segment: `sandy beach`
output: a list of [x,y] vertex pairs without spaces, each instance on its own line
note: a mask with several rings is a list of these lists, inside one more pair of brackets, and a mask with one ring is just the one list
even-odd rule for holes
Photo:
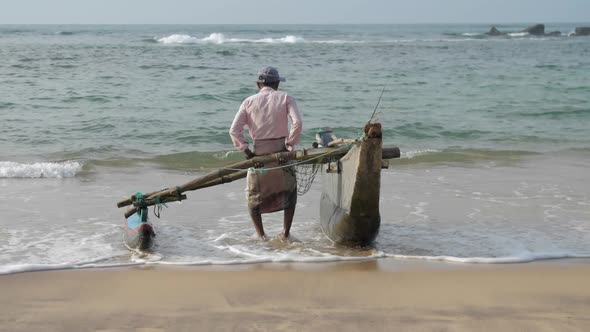
[[590,325],[590,265],[583,261],[504,265],[463,265],[411,263],[394,265],[379,260],[365,262],[329,264],[267,264],[226,267],[153,267],[69,270],[24,273],[0,276],[0,330],[5,331],[227,331],[492,331],[585,331]]
[[[490,36],[488,22],[466,14],[469,23],[422,24],[303,24],[264,24],[268,17],[251,16],[255,25],[211,18],[212,25],[193,20],[171,24],[97,24],[84,14],[95,12],[80,5],[73,25],[17,24],[0,26],[0,87],[0,331],[94,331],[98,330],[239,331],[590,331],[590,245],[590,138],[587,127],[590,120],[588,38],[568,35],[580,24],[573,21],[547,24],[546,32],[561,31],[563,35],[542,37],[523,33],[531,19],[508,5],[501,17],[515,17],[512,23],[497,28],[512,35]],[[257,91],[258,69],[271,65],[289,78],[279,89],[294,96],[304,121],[300,148],[311,147],[317,132],[328,126],[338,138],[359,138],[365,123],[375,115],[383,126],[382,146],[400,148],[401,156],[380,172],[379,233],[374,244],[363,248],[336,246],[323,234],[321,204],[327,172],[299,169],[300,189],[311,189],[298,199],[291,244],[275,240],[283,227],[282,211],[264,216],[264,227],[271,240],[257,241],[245,200],[245,180],[190,192],[186,200],[149,213],[158,238],[148,255],[130,253],[123,243],[126,221],[116,203],[132,195],[173,188],[243,160],[228,132],[242,102]],[[160,13],[201,13],[202,2],[192,2],[198,11],[161,2]],[[46,13],[51,18],[73,6],[69,3],[27,13]],[[123,5],[111,6],[99,5],[124,20]],[[150,6],[130,6],[134,18]],[[318,12],[318,1],[309,10],[297,5],[305,15]]]

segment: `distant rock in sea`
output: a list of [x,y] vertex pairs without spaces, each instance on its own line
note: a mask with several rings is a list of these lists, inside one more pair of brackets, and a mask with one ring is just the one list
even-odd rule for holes
[[560,36],[563,34],[559,31],[553,31],[549,33],[544,34],[546,35],[544,36]]
[[485,34],[492,36],[499,36],[505,34],[501,32],[494,26],[492,26],[490,30]]
[[545,35],[545,28],[544,24],[537,24],[532,26],[531,26],[521,31],[521,32],[525,32],[531,34],[529,35],[541,36]]
[[[554,31],[549,33],[545,33],[545,28],[544,24],[538,24],[531,26],[519,32],[524,33],[528,33],[529,35],[538,36],[560,36],[562,35],[560,31]],[[486,35],[495,36],[501,36],[509,34],[498,30],[495,26],[492,26],[490,30],[486,33]]]
[[575,35],[578,36],[590,36],[590,27],[576,27],[575,31]]

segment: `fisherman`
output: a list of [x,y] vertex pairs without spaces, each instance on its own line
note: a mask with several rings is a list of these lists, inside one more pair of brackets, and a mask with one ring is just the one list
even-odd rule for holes
[[[264,67],[258,72],[257,83],[259,92],[245,99],[241,105],[234,119],[229,132],[235,147],[244,152],[247,160],[256,156],[294,150],[299,141],[302,128],[302,122],[295,99],[286,93],[278,90],[279,82],[284,82],[285,78],[280,76],[278,70],[273,67]],[[274,163],[267,163],[261,168],[249,169],[247,177],[247,199],[249,212],[259,238],[266,239],[262,221],[262,214],[284,210],[284,218],[283,231],[279,238],[286,240],[289,236],[297,199],[297,186],[295,174],[293,168],[281,161]],[[248,141],[244,134],[244,126],[247,126],[253,142],[253,151],[250,150]],[[291,122],[291,127],[289,131],[289,118]]]

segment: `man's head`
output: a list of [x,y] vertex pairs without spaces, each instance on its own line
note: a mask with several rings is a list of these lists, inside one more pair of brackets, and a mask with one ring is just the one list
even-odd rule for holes
[[261,88],[264,86],[268,86],[274,89],[278,89],[279,82],[283,82],[286,81],[286,78],[280,76],[277,69],[269,66],[270,67],[265,67],[261,69],[258,73],[257,85]]

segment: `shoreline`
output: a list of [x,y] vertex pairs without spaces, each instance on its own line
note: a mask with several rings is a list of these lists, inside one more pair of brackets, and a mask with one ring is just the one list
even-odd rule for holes
[[119,330],[142,329],[151,331],[172,330],[247,330],[279,331],[302,330],[354,331],[364,328],[380,331],[396,329],[418,331],[444,330],[463,331],[521,331],[526,329],[540,331],[579,331],[590,323],[587,313],[590,308],[590,261],[577,259],[521,264],[474,265],[425,262],[381,262],[377,260],[361,262],[260,264],[225,266],[139,266],[132,267],[46,271],[0,275],[0,326],[8,331],[42,331]]
[[214,263],[180,263],[152,261],[105,264],[91,263],[87,265],[63,264],[49,265],[45,268],[30,264],[36,268],[21,270],[14,268],[11,272],[1,271],[0,277],[20,274],[68,271],[96,271],[126,269],[170,269],[204,271],[243,271],[262,267],[269,270],[290,270],[313,271],[346,270],[363,270],[381,272],[417,271],[446,270],[492,269],[504,266],[523,266],[532,265],[563,266],[590,265],[590,257],[580,256],[582,257],[562,257],[533,259],[529,261],[467,262],[439,259],[428,259],[409,257],[405,258],[395,257],[373,257],[354,259],[327,261],[277,261]]

